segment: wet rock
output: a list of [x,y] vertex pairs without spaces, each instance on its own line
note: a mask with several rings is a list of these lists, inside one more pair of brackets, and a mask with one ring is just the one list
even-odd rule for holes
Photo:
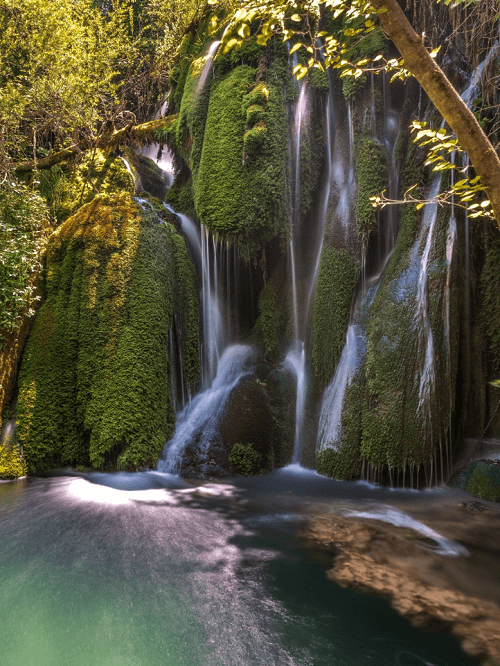
[[273,420],[273,441],[274,467],[282,467],[292,462],[295,422],[295,402],[296,384],[295,379],[290,372],[282,368],[278,368],[269,373],[264,382],[266,393],[268,397]]
[[221,466],[234,472],[238,471],[229,460],[234,444],[251,445],[252,449],[258,456],[258,463],[254,467],[254,474],[269,471],[272,467],[273,419],[266,393],[262,384],[254,375],[242,379],[232,392],[225,406],[220,423],[220,437],[222,445],[218,447],[211,447],[210,452]]
[[128,154],[131,163],[139,176],[142,189],[162,201],[164,200],[168,190],[168,180],[165,174],[157,164],[153,160],[148,157],[133,153]]
[[465,502],[461,503],[461,507],[462,506],[470,511],[477,512],[489,511],[489,508],[485,505],[479,502],[473,501],[468,501],[470,502]]

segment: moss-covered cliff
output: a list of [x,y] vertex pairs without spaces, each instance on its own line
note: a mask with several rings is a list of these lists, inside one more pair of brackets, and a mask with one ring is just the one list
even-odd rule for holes
[[184,242],[171,224],[148,218],[126,192],[118,195],[96,197],[60,226],[50,239],[47,256],[46,300],[36,319],[26,347],[20,374],[17,431],[29,472],[64,464],[91,465],[97,468],[112,466],[131,468],[154,465],[173,430],[175,418],[170,388],[169,332],[175,312],[182,335],[183,358],[188,382],[195,382],[198,372],[197,330],[198,326],[196,279]]
[[177,157],[178,176],[167,198],[172,204],[182,206],[181,212],[195,213],[199,221],[213,232],[236,244],[241,255],[247,259],[253,256],[269,241],[286,230],[286,148],[288,125],[285,104],[285,82],[288,77],[285,46],[277,46],[266,48],[250,45],[239,52],[219,57],[213,66],[206,42],[186,39],[183,48],[177,82],[173,95],[174,110],[180,113],[166,140]]

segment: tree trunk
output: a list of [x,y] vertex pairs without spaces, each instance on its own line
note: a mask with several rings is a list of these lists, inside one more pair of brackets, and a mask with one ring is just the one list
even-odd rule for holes
[[494,148],[483,131],[476,118],[461,98],[444,73],[427,51],[420,36],[415,32],[396,0],[370,0],[373,7],[380,13],[379,18],[388,36],[394,43],[404,59],[404,65],[416,78],[432,102],[455,133],[460,144],[470,158],[491,203],[497,223],[500,227],[500,160]]
[[119,130],[101,135],[93,143],[85,139],[69,148],[57,152],[35,161],[28,161],[17,164],[14,169],[15,173],[22,173],[49,168],[80,153],[96,147],[108,151],[116,149],[121,144],[131,143],[140,145],[161,142],[161,134],[171,128],[178,116],[174,115],[133,126],[129,125]]

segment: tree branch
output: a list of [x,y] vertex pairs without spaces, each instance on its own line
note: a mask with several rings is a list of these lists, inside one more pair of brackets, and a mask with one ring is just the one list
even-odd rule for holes
[[98,147],[109,152],[118,148],[119,145],[128,144],[144,145],[144,144],[161,142],[161,135],[171,129],[177,118],[177,114],[137,125],[130,124],[125,127],[110,133],[106,132],[93,141],[85,139],[66,149],[54,153],[44,158],[20,163],[14,167],[14,172],[18,174],[30,172],[36,170],[48,169],[68,159],[74,158],[78,154]]
[[461,145],[469,157],[487,193],[497,222],[500,227],[500,159],[475,117],[425,47],[420,37],[411,26],[397,0],[370,0],[371,4],[379,13],[380,20],[388,36],[394,43],[404,59],[404,66],[413,74],[427,94],[432,102],[455,133]]

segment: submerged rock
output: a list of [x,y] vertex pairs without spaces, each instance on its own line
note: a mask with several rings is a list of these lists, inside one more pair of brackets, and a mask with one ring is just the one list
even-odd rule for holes
[[[464,558],[454,559],[456,566],[443,566],[443,555],[433,548],[431,541],[412,529],[373,521],[346,518],[333,515],[318,515],[309,522],[302,536],[316,547],[319,542],[329,557],[334,557],[333,566],[327,573],[328,578],[344,586],[360,589],[390,599],[394,609],[416,626],[437,629],[449,629],[461,639],[463,649],[473,656],[487,658],[490,666],[500,664],[500,608],[497,602],[491,600],[494,594],[484,594],[484,582],[478,584],[478,589],[471,591],[468,577],[464,575]],[[490,570],[484,577],[490,576],[498,558],[498,552],[492,552]],[[491,517],[485,518],[480,529],[492,531]],[[452,526],[458,517],[452,516]],[[482,517],[474,516],[475,523]]]

